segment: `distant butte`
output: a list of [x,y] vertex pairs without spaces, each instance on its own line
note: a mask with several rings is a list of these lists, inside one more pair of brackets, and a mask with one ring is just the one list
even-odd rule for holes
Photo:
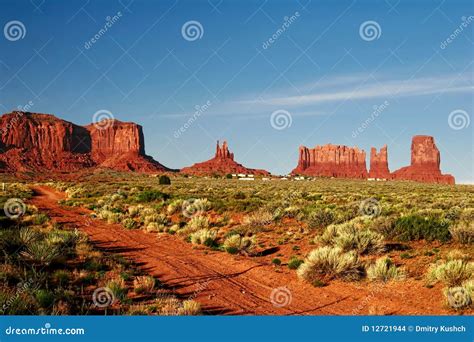
[[268,171],[248,168],[234,161],[234,154],[230,152],[226,141],[224,141],[221,147],[218,140],[217,142],[215,156],[210,160],[192,165],[192,166],[181,169],[180,172],[184,174],[195,175],[209,175],[242,174],[265,175],[271,174]]
[[17,111],[2,115],[0,119],[0,168],[8,172],[69,172],[81,170],[86,168],[101,167],[123,171],[156,172],[170,170],[145,154],[144,139],[141,125],[113,120],[103,121],[83,127],[58,118],[52,115]]

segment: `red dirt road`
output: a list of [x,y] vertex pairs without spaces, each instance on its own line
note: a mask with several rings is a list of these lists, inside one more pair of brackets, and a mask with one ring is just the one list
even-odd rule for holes
[[283,267],[276,268],[267,264],[259,263],[259,259],[232,255],[207,249],[194,249],[192,245],[183,241],[180,237],[164,234],[159,235],[138,230],[128,230],[117,224],[108,224],[100,220],[88,218],[90,211],[82,208],[60,206],[57,201],[65,196],[47,187],[39,186],[34,188],[35,195],[30,202],[41,210],[46,212],[53,220],[67,227],[76,228],[87,234],[94,245],[105,252],[117,253],[137,264],[144,271],[156,277],[179,296],[185,298],[193,298],[200,302],[206,314],[216,314],[298,315],[302,314],[319,315],[390,314],[453,314],[443,306],[442,289],[438,286],[431,289],[425,288],[422,281],[409,280],[381,285],[365,283],[350,283],[334,281],[328,286],[320,288],[312,286],[298,279],[295,272]]

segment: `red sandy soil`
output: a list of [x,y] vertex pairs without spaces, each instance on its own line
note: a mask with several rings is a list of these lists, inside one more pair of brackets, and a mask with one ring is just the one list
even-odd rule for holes
[[[445,306],[441,284],[430,289],[423,286],[423,281],[412,279],[380,285],[374,283],[333,281],[326,287],[314,287],[298,279],[296,273],[286,268],[273,266],[264,258],[229,255],[223,252],[206,249],[197,249],[177,236],[149,233],[139,230],[128,230],[117,224],[109,224],[97,219],[91,219],[88,215],[92,212],[83,208],[59,206],[58,201],[65,195],[47,187],[38,186],[34,188],[35,195],[30,202],[47,213],[53,220],[70,228],[76,228],[88,235],[92,243],[98,248],[106,252],[119,254],[138,265],[141,270],[156,277],[168,288],[172,289],[179,297],[195,299],[200,302],[206,314],[225,314],[238,315],[245,314],[268,315],[349,315],[372,314],[395,315],[438,315],[455,313]],[[271,299],[273,290],[281,287],[288,289],[289,296],[280,291],[281,297],[276,294],[274,302],[287,304],[281,307],[274,305]]]

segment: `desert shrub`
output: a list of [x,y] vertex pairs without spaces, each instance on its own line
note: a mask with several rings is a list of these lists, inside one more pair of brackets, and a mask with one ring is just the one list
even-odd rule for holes
[[162,185],[171,185],[171,181],[170,177],[169,177],[165,175],[161,175],[159,178],[159,184]]
[[450,227],[449,231],[454,240],[460,243],[465,244],[474,244],[474,221],[462,221],[455,224],[456,225]]
[[43,289],[39,289],[34,291],[34,295],[36,300],[38,304],[41,308],[49,308],[53,305],[55,298],[53,293],[47,290]]
[[240,252],[244,252],[247,253],[251,252],[254,248],[256,244],[256,237],[243,237],[239,235],[235,234],[228,237],[224,240],[223,246],[226,251],[231,254],[236,254]]
[[136,202],[140,202],[141,203],[146,202],[150,202],[160,200],[165,200],[169,199],[169,195],[160,191],[154,190],[146,190],[137,194],[135,198]]
[[308,222],[308,226],[311,228],[322,228],[327,226],[334,222],[334,215],[331,211],[331,210],[327,208],[325,209],[317,209],[309,213]]
[[153,290],[155,286],[155,280],[153,277],[149,276],[139,276],[135,278],[133,282],[134,292],[138,294],[147,293],[151,293]]
[[48,265],[57,259],[61,254],[60,248],[44,240],[39,241],[32,241],[27,245],[25,250],[20,253],[26,260],[30,260],[37,263]]
[[18,235],[20,242],[24,245],[28,245],[28,244],[38,240],[41,239],[41,234],[36,230],[30,227],[22,227],[19,231],[19,235]]
[[356,219],[342,224],[333,224],[328,226],[318,240],[325,245],[340,247],[345,252],[352,250],[356,251],[360,254],[367,254],[378,253],[384,250],[384,236],[363,226],[359,219]]
[[232,179],[232,174],[226,174],[225,178],[228,179]]
[[370,224],[370,229],[377,232],[381,234],[387,238],[389,238],[393,237],[393,231],[396,219],[394,217],[384,216],[379,216],[374,218]]
[[216,245],[216,241],[217,233],[215,230],[205,229],[200,229],[190,235],[190,239],[193,244],[201,244],[210,247],[212,247]]
[[274,215],[270,211],[264,210],[260,210],[256,212],[246,216],[243,221],[243,223],[252,227],[256,227],[261,226],[268,225],[272,223],[274,219]]
[[60,286],[64,284],[67,284],[71,278],[71,273],[66,270],[56,270],[53,274],[53,278]]
[[456,310],[460,310],[471,307],[474,301],[474,280],[464,282],[461,286],[452,287],[448,287],[444,290],[444,294],[446,299],[447,305]]
[[193,232],[201,229],[205,229],[209,227],[209,221],[208,217],[204,216],[195,216],[190,219],[186,226],[186,230]]
[[175,199],[177,200],[173,200],[168,206],[167,208],[167,212],[170,216],[171,215],[182,209],[183,201],[182,199]]
[[401,241],[411,241],[424,239],[428,241],[438,240],[444,242],[450,240],[451,236],[449,230],[449,225],[447,221],[443,221],[437,218],[429,217],[424,217],[417,215],[412,215],[399,218],[395,223],[394,230],[394,236]]
[[133,229],[137,227],[137,223],[134,219],[130,218],[127,218],[123,220],[122,223],[123,226],[128,229]]
[[431,285],[439,281],[443,283],[449,287],[459,286],[465,281],[470,280],[474,278],[474,262],[469,261],[460,259],[450,260],[430,266],[427,275],[427,281],[429,285]]
[[298,269],[299,267],[304,261],[295,256],[292,256],[288,262],[288,268],[291,269]]
[[178,314],[181,315],[197,315],[201,314],[201,306],[199,302],[192,300],[186,300],[182,302],[182,307],[178,309]]
[[282,261],[281,263],[281,259],[277,258],[273,258],[275,259],[272,259],[272,264],[277,265],[277,266],[281,265]]
[[33,217],[33,224],[37,225],[41,225],[49,221],[49,217],[46,215],[42,213],[38,213],[40,214],[34,214]]
[[389,257],[383,257],[376,260],[375,264],[371,265],[367,270],[367,275],[370,280],[386,282],[390,280],[399,280],[404,278],[404,272],[396,267],[393,263]]
[[311,251],[297,271],[297,275],[301,278],[313,284],[317,284],[325,280],[329,280],[335,278],[340,278],[346,280],[357,280],[363,275],[364,271],[363,267],[358,258],[357,254],[353,251],[344,253],[342,249],[338,247],[333,247],[325,246]]
[[130,217],[134,217],[140,214],[140,211],[144,208],[140,205],[136,206],[129,206],[127,210]]
[[167,225],[169,222],[169,220],[167,216],[163,214],[160,214],[155,213],[148,215],[143,218],[143,221],[146,227],[149,223],[154,222],[158,223],[160,225]]
[[116,299],[122,302],[126,299],[127,295],[127,288],[126,288],[124,280],[121,278],[117,278],[110,280],[106,283],[106,287],[111,291],[115,299]]

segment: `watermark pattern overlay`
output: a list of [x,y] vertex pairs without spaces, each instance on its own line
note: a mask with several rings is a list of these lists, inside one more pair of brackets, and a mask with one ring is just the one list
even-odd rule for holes
[[203,105],[196,105],[195,107],[195,111],[193,114],[179,129],[174,132],[173,136],[177,139],[181,137],[193,124],[203,113],[207,111],[212,104],[213,103],[209,100]]
[[474,20],[474,16],[470,15],[472,16],[467,17],[463,16],[461,19],[462,21],[460,25],[442,42],[441,41],[440,47],[442,50],[446,49],[448,45],[452,43]]
[[88,50],[105,35],[112,26],[122,18],[123,14],[119,11],[115,15],[106,17],[106,21],[102,28],[100,28],[98,32],[87,41],[84,44],[84,48]]
[[204,214],[206,210],[206,209],[202,200],[193,198],[184,201],[182,205],[182,213],[184,217],[190,218]]
[[300,14],[297,10],[293,15],[284,17],[284,21],[282,25],[264,42],[262,44],[262,48],[266,50],[267,49],[274,43],[278,40],[280,36],[284,34],[295,21],[300,17]]
[[359,28],[359,34],[362,39],[369,42],[372,41],[376,40],[380,38],[382,34],[382,30],[381,27],[378,22],[370,20],[371,21],[366,21],[361,24]]
[[471,300],[471,296],[470,294],[465,288],[461,287],[451,287],[453,288],[448,288],[446,291],[446,295],[448,303],[452,308],[461,308],[470,305],[472,301]]
[[109,111],[104,109],[98,110],[100,111],[95,112],[92,118],[93,125],[98,129],[100,130],[104,130],[109,128],[113,125],[114,121],[114,115]]
[[199,40],[203,37],[204,33],[204,29],[202,25],[199,21],[193,20],[192,20],[183,24],[181,31],[182,37],[186,40],[191,42],[194,41]]
[[451,112],[448,117],[448,123],[450,127],[454,130],[460,130],[469,127],[470,123],[470,117],[468,113],[464,110],[458,109]]
[[107,287],[100,287],[96,289],[95,289],[92,296],[92,300],[95,306],[101,308],[105,308],[113,304],[116,300],[112,290]]
[[4,35],[7,40],[14,42],[25,38],[27,31],[25,26],[22,22],[17,20],[15,20],[8,22],[4,27]]
[[26,210],[26,206],[24,202],[21,199],[17,198],[11,198],[6,201],[4,205],[4,211],[6,216],[12,219],[16,219],[25,214]]
[[378,216],[381,212],[382,209],[380,204],[378,200],[374,198],[364,199],[360,204],[359,209],[359,213],[364,216],[369,216],[373,217]]
[[352,138],[356,138],[368,128],[372,122],[376,120],[379,116],[379,115],[383,113],[390,104],[389,101],[385,101],[380,105],[375,105],[373,106],[373,110],[370,116],[352,132]]
[[270,117],[270,123],[273,128],[277,130],[283,130],[292,126],[292,117],[291,113],[285,110],[281,109],[280,109],[273,112]]
[[271,293],[270,296],[270,301],[274,307],[281,308],[290,305],[292,301],[292,294],[290,290],[286,287],[284,286],[282,287],[274,288]]

